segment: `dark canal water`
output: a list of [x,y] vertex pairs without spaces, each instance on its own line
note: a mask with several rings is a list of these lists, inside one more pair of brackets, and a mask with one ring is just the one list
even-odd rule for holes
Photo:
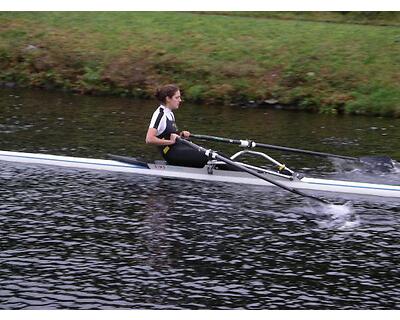
[[[346,206],[324,207],[278,189],[247,186],[168,180],[120,174],[0,162],[0,309],[358,309],[398,309],[400,305],[400,217],[399,202],[354,197]],[[139,156],[150,159],[158,156],[157,151],[143,142],[150,117],[156,106],[155,102],[105,97],[86,97],[38,91],[1,89],[0,94],[0,150],[6,150],[100,158],[109,153]],[[338,117],[275,110],[193,105],[184,104],[176,114],[179,127],[197,133],[237,138],[251,138],[262,142],[356,156],[376,154],[386,154],[400,160],[400,120],[362,117]],[[344,173],[338,166],[322,159],[270,153],[291,167],[313,176],[342,176],[399,183],[399,173],[364,176],[356,171]],[[237,150],[233,146],[206,144],[226,153]]]

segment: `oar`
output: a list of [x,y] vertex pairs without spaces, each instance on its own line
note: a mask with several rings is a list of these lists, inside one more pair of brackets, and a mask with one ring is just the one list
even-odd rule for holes
[[387,156],[364,156],[359,158],[328,153],[312,151],[281,146],[259,143],[253,141],[247,140],[238,140],[218,137],[214,136],[204,135],[191,134],[190,137],[205,140],[221,142],[239,145],[239,146],[252,148],[257,147],[288,152],[304,154],[317,156],[329,158],[336,158],[359,162],[366,165],[370,167],[375,167],[381,170],[389,170],[394,168],[393,160]]
[[224,162],[241,171],[243,171],[270,183],[288,191],[301,196],[310,198],[322,203],[327,204],[331,204],[329,201],[310,195],[304,193],[296,189],[288,187],[281,183],[275,180],[267,178],[266,176],[235,162],[228,158],[224,157],[220,155],[216,152],[210,149],[206,149],[189,141],[182,138],[177,137],[177,140],[203,153],[208,157]]

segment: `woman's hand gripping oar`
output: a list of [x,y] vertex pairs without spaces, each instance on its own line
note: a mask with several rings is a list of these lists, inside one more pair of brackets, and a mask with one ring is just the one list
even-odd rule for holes
[[208,150],[187,140],[181,138],[177,138],[180,142],[185,144],[203,153],[207,156],[220,161],[224,162],[237,169],[248,173],[254,176],[270,183],[281,188],[298,195],[305,197],[310,198],[324,204],[331,204],[329,201],[310,195],[304,193],[296,189],[288,187],[281,183],[275,180],[268,178],[263,174],[257,172],[253,170],[239,164],[238,163],[220,155],[216,152],[212,150],[208,149]]

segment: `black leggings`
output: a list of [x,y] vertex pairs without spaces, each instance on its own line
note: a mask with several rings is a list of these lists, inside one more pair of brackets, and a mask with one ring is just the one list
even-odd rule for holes
[[[208,161],[208,157],[204,153],[182,143],[178,142],[173,145],[169,146],[169,150],[166,153],[162,151],[163,158],[167,161],[168,164],[173,165],[180,166],[201,168],[205,166]],[[165,150],[165,146],[164,148],[161,150]]]

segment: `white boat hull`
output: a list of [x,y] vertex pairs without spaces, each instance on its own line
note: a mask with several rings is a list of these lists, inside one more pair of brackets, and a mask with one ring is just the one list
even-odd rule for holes
[[[121,172],[167,178],[197,180],[269,186],[273,185],[244,172],[220,170],[214,170],[212,174],[209,174],[206,167],[201,169],[166,165],[149,164],[150,169],[139,165],[125,163],[113,160],[96,159],[40,154],[16,152],[4,151],[0,151],[0,161],[46,165],[85,169],[117,172]],[[270,179],[274,179],[288,187],[300,190],[311,190],[327,192],[355,194],[385,197],[400,198],[400,186],[396,185],[388,185],[346,181],[322,179],[310,178],[305,177],[300,179],[290,180],[269,175],[265,175]]]

